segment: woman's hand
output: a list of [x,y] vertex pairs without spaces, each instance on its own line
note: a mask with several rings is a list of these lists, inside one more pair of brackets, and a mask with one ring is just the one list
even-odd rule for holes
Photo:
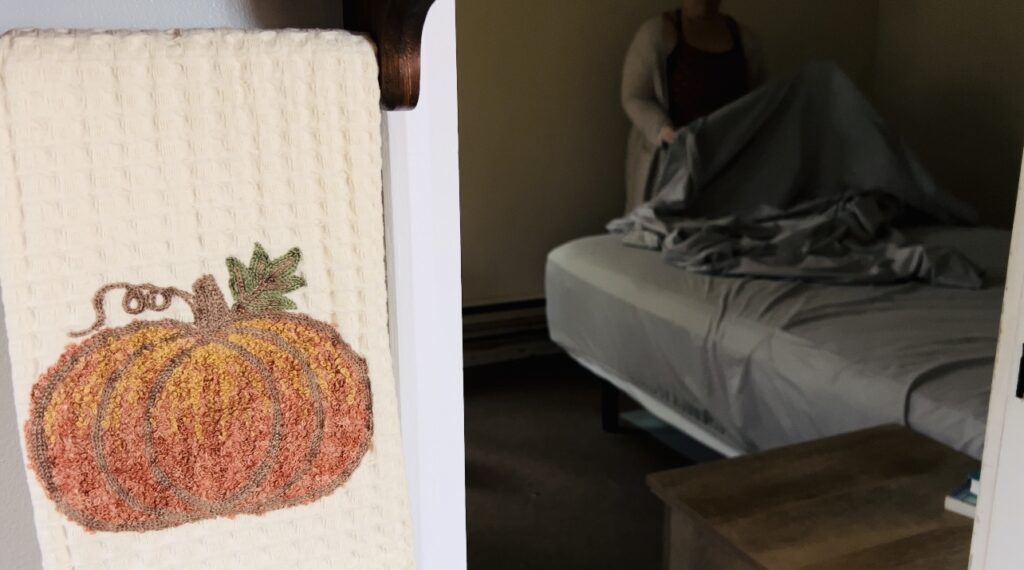
[[673,144],[676,140],[678,136],[677,131],[671,127],[667,126],[662,128],[659,134],[659,138],[663,144],[669,145]]

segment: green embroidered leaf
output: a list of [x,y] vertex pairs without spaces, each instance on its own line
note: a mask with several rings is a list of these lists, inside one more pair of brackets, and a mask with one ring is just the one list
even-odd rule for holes
[[248,311],[252,312],[275,311],[293,310],[297,308],[296,304],[290,299],[280,294],[276,294],[268,293],[256,301],[249,307]]
[[272,260],[260,243],[256,243],[248,268],[238,258],[228,257],[227,262],[230,277],[228,283],[237,309],[248,312],[297,310],[297,305],[285,295],[306,285],[305,278],[294,274],[301,260],[301,251],[294,247],[281,257]]
[[289,275],[295,272],[301,259],[301,254],[298,248],[293,248],[287,253],[270,264],[270,271],[277,276],[284,276]]
[[249,289],[249,285],[247,281],[249,273],[247,268],[237,259],[231,256],[227,260],[227,264],[229,272],[229,288],[236,303],[245,291]]
[[305,279],[300,276],[290,275],[271,282],[267,287],[267,291],[278,291],[282,293],[286,293],[294,291],[306,285]]
[[260,243],[255,243],[254,250],[250,263],[250,269],[254,275],[262,275],[266,273],[267,269],[271,262],[268,255]]

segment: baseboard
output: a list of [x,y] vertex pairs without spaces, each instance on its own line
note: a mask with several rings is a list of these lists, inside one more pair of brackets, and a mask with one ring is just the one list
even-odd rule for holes
[[464,316],[468,315],[491,314],[506,311],[518,311],[538,309],[543,310],[546,304],[545,299],[540,298],[515,301],[465,306],[463,309]]
[[540,299],[471,307],[463,309],[464,365],[470,367],[558,353],[560,349],[550,341],[545,312],[545,301]]

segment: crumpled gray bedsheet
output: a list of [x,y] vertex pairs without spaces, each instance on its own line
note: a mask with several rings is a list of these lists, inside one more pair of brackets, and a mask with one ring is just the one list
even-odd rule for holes
[[876,111],[839,68],[830,64],[811,64],[790,80],[770,83],[729,106],[682,129],[677,142],[661,150],[650,184],[654,197],[623,218],[610,222],[608,230],[622,234],[625,245],[660,250],[668,263],[695,272],[723,275],[786,278],[845,284],[888,283],[918,281],[945,287],[978,288],[985,283],[980,271],[956,249],[918,243],[906,238],[897,228],[920,224],[962,225],[974,222],[974,212],[955,198],[941,191],[910,151],[888,131]]
[[840,286],[801,281],[710,276],[676,269],[664,263],[656,252],[621,246],[619,236],[607,235],[578,239],[561,246],[549,254],[545,279],[548,323],[552,339],[574,356],[635,387],[739,449],[749,451],[768,449],[889,423],[898,423],[978,458],[982,453],[1010,232],[988,228],[931,227],[906,231],[910,240],[958,248],[989,275],[994,283],[978,290],[933,287],[920,283],[872,286]]

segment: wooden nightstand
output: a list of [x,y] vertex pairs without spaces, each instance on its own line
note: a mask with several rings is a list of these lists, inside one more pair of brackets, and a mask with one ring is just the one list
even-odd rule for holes
[[900,426],[885,426],[738,458],[648,475],[648,486],[666,504],[665,567],[670,570],[921,569],[967,569],[972,520],[944,510],[944,497],[980,465],[975,460]]

